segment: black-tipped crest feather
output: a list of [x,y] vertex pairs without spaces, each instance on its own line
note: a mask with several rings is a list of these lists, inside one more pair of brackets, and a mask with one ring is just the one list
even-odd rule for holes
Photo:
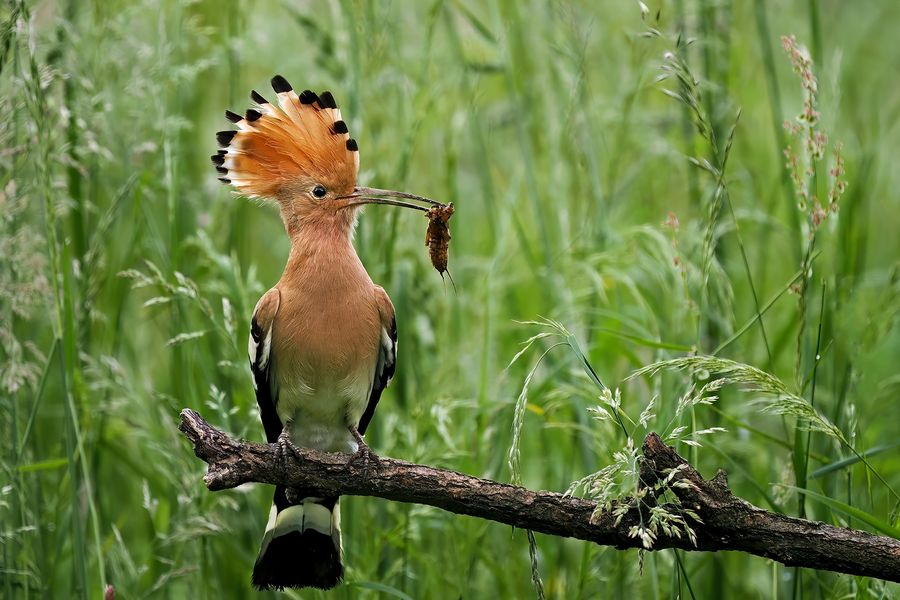
[[272,78],[271,83],[273,90],[277,93],[288,92],[292,90],[293,88],[283,76],[279,75],[276,75]]
[[310,90],[305,90],[299,95],[300,103],[307,105],[312,104],[318,101],[318,97],[315,93]]
[[269,104],[267,100],[257,92],[254,89],[251,93],[251,99],[256,103],[260,105]]
[[336,101],[330,91],[323,91],[319,96],[319,105],[324,109],[336,109],[337,107]]
[[225,147],[229,145],[237,132],[235,131],[221,131],[216,134],[217,141],[221,147]]

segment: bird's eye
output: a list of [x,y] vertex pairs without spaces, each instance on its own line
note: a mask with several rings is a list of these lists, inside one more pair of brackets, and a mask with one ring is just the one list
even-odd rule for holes
[[321,185],[317,185],[312,189],[312,194],[317,198],[322,198],[326,195],[327,191],[325,187]]

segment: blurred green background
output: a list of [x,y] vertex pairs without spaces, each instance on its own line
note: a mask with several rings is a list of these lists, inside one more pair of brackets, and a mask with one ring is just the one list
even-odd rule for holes
[[[657,420],[631,431],[638,445],[646,429],[695,431],[717,426],[728,431],[702,437],[702,448],[677,444],[708,478],[724,467],[737,494],[766,509],[874,530],[896,527],[900,470],[900,329],[900,200],[896,152],[900,144],[900,2],[885,1],[646,0],[646,11],[635,1],[519,1],[327,2],[179,0],[2,0],[0,15],[0,597],[97,597],[111,583],[120,598],[244,597],[271,499],[268,485],[210,494],[201,483],[204,467],[177,432],[178,411],[189,406],[234,435],[263,439],[244,353],[250,313],[257,299],[281,274],[289,245],[276,211],[228,192],[208,162],[226,109],[248,108],[251,88],[269,95],[268,79],[279,72],[300,89],[332,90],[361,149],[361,182],[456,202],[450,263],[457,292],[428,265],[420,214],[373,206],[361,217],[356,246],[371,275],[394,298],[400,337],[399,367],[367,436],[375,452],[509,482],[517,398],[521,479],[528,487],[558,491],[609,463],[627,441],[616,424],[592,418],[601,393],[578,354],[562,346],[548,351],[521,397],[524,379],[558,337],[540,338],[509,368],[523,341],[548,328],[519,323],[544,317],[560,321],[604,383],[622,391],[622,412],[634,420],[654,397]],[[367,498],[342,500],[347,583],[326,596],[336,598],[534,598],[526,532],[437,510]],[[537,535],[537,568],[550,598],[829,598],[898,596],[897,585],[823,572],[801,572],[749,555],[625,551]],[[804,429],[802,421],[761,411],[757,394],[727,387],[716,404],[676,413],[679,397],[710,374],[698,370],[625,380],[632,371],[656,360],[712,353],[771,372],[839,428],[847,443]],[[803,92],[779,37],[791,34],[808,48],[818,80],[819,130],[828,134],[827,152],[804,182],[825,202],[834,142],[842,143],[848,192],[814,234],[784,164],[788,133],[781,124],[802,110]],[[806,501],[781,484],[803,487],[854,506],[855,518],[812,497]],[[326,597],[306,590],[291,597]]]

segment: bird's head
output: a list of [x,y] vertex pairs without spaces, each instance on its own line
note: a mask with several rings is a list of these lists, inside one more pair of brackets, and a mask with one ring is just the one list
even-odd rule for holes
[[217,138],[222,149],[211,157],[223,181],[245,195],[256,198],[272,198],[278,201],[288,234],[294,235],[306,226],[331,225],[351,231],[359,206],[371,203],[388,204],[426,210],[419,206],[390,198],[400,198],[438,204],[426,198],[405,193],[357,186],[359,155],[357,142],[353,139],[331,93],[326,91],[320,94],[307,90],[298,94],[282,76],[272,78],[272,86],[278,98],[278,107],[254,91],[250,95],[259,108],[249,110],[242,116],[226,110],[226,117],[238,127],[237,131],[218,132]]

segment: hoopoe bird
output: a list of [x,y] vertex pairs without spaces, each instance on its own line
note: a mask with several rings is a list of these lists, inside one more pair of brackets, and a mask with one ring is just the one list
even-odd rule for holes
[[[268,442],[290,446],[351,453],[369,452],[363,438],[380,398],[396,370],[397,332],[394,306],[383,288],[373,283],[351,243],[360,206],[373,203],[423,208],[387,198],[403,198],[438,203],[412,194],[357,186],[358,149],[330,91],[316,94],[308,90],[297,94],[281,75],[271,79],[278,103],[277,107],[253,90],[251,97],[257,106],[244,114],[224,113],[237,129],[216,134],[221,149],[211,157],[223,181],[247,197],[274,199],[291,242],[288,260],[280,280],[258,302],[252,316],[248,352],[261,419]],[[258,590],[291,587],[331,588],[341,582],[343,571],[338,497],[317,497],[277,485],[269,518],[252,575],[252,583]]]

